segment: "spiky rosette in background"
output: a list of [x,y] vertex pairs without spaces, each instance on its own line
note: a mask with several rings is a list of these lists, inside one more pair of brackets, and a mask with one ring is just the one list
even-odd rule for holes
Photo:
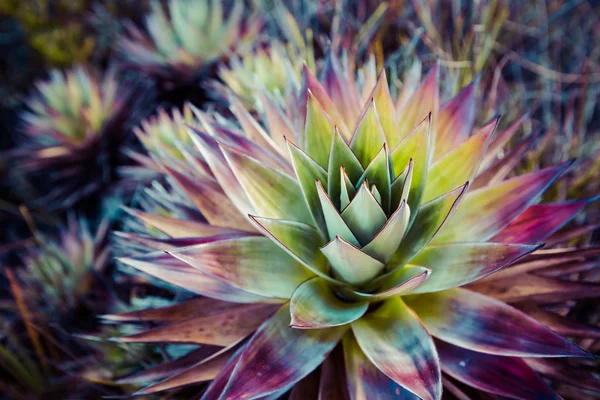
[[[1,381],[2,387],[21,391],[17,398],[32,396],[36,393],[51,393],[55,390],[87,390],[89,385],[75,377],[65,380],[65,376],[75,374],[98,361],[84,342],[74,338],[71,334],[84,332],[94,326],[94,314],[109,311],[110,296],[99,278],[106,273],[111,257],[107,241],[107,223],[102,224],[96,233],[92,234],[86,221],[72,219],[67,227],[59,228],[59,240],[36,234],[37,245],[31,245],[23,259],[22,266],[4,270],[10,284],[13,300],[7,302],[0,319],[3,326],[3,335],[0,339],[0,364],[4,369]],[[58,389],[64,384],[72,384],[66,388]]]
[[[506,180],[516,155],[496,161],[495,156],[512,134],[510,130],[494,135],[497,118],[473,131],[475,110],[473,85],[467,87],[440,109],[437,67],[432,70],[409,99],[391,97],[385,74],[361,85],[341,72],[332,59],[320,82],[305,68],[303,83],[303,128],[297,130],[278,107],[269,108],[268,131],[239,106],[234,113],[242,129],[232,130],[213,120],[201,120],[203,127],[189,132],[210,171],[198,170],[195,165],[166,167],[170,181],[186,193],[203,217],[186,219],[136,212],[141,221],[163,232],[168,237],[128,234],[137,252],[140,243],[160,251],[120,260],[130,266],[205,297],[164,308],[106,318],[128,322],[152,321],[162,326],[118,339],[122,342],[183,342],[217,346],[212,355],[183,361],[161,366],[163,379],[170,367],[175,373],[137,393],[144,394],[211,380],[203,399],[276,398],[291,390],[290,398],[331,398],[346,391],[352,399],[395,397],[441,399],[442,387],[459,397],[463,387],[518,399],[557,397],[528,363],[532,359],[543,366],[547,357],[591,357],[586,352],[508,303],[545,304],[599,296],[600,285],[545,278],[539,293],[491,280],[495,275],[515,271],[524,284],[534,275],[510,264],[540,248],[539,243],[577,213],[586,202],[535,205],[542,192],[564,172],[570,162]],[[552,252],[536,252],[534,256],[548,267]],[[155,369],[137,376],[156,382]],[[576,253],[579,258],[598,253],[595,249]],[[556,379],[549,369],[537,368],[543,374]]]
[[136,70],[170,88],[188,83],[198,76],[215,62],[227,57],[233,52],[243,53],[251,48],[256,40],[263,23],[254,15],[248,16],[242,1],[234,0],[230,9],[226,9],[220,0],[202,0],[198,1],[186,0],[172,0],[168,2],[168,13],[159,2],[155,0],[151,2],[151,11],[146,20],[146,32],[132,24],[127,26],[127,34],[120,39],[118,48],[126,68]]
[[31,140],[18,151],[22,166],[27,174],[39,180],[42,197],[38,202],[46,207],[70,207],[81,199],[94,193],[116,180],[116,166],[122,158],[121,151],[129,129],[129,121],[139,116],[139,106],[144,96],[138,96],[140,86],[118,81],[115,70],[109,70],[104,76],[80,66],[66,72],[52,71],[48,80],[37,83],[37,93],[31,96],[27,103],[29,110],[23,113],[24,130]]

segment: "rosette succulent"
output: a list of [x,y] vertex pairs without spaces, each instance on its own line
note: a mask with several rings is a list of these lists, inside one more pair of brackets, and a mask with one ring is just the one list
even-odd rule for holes
[[19,157],[26,172],[35,177],[42,178],[49,189],[40,202],[56,206],[67,207],[72,205],[80,199],[97,191],[115,179],[115,167],[120,155],[120,146],[126,138],[129,120],[137,115],[139,100],[135,95],[135,91],[118,81],[114,69],[103,75],[81,67],[77,67],[66,72],[52,71],[48,80],[36,83],[37,91],[27,102],[28,110],[23,113],[24,131],[32,140],[32,145],[27,144],[19,153]]
[[184,1],[174,0],[168,1],[168,13],[159,1],[153,0],[151,4],[151,12],[146,18],[146,33],[133,24],[126,26],[126,33],[118,43],[118,48],[126,68],[137,70],[167,86],[176,86],[187,83],[215,62],[228,56],[230,52],[244,52],[251,49],[262,27],[260,20],[254,15],[245,18],[246,11],[242,1],[234,0],[231,9],[225,9],[222,2],[217,0]]
[[[159,251],[120,260],[139,270],[204,296],[173,306],[105,318],[126,322],[156,322],[159,327],[117,339],[123,342],[167,342],[209,345],[212,351],[153,368],[140,376],[156,382],[137,393],[146,394],[189,384],[212,381],[203,393],[202,399],[275,399],[289,392],[290,398],[337,398],[345,393],[352,399],[416,398],[441,399],[443,386],[456,395],[464,386],[519,400],[557,397],[526,360],[550,357],[592,357],[588,353],[508,303],[529,299],[527,291],[515,294],[508,284],[483,284],[486,278],[540,248],[539,242],[559,228],[586,203],[535,205],[536,199],[571,163],[505,179],[519,154],[495,159],[515,128],[494,135],[497,118],[474,130],[475,83],[468,86],[441,108],[439,104],[437,67],[432,70],[408,100],[391,97],[385,73],[359,84],[341,71],[332,57],[319,80],[305,68],[300,102],[288,107],[302,107],[302,129],[297,129],[277,107],[268,109],[267,130],[239,105],[232,110],[241,128],[230,128],[199,112],[202,129],[190,128],[190,136],[208,171],[191,164],[165,168],[170,182],[184,192],[203,217],[178,218],[138,211],[132,212],[142,221],[166,234],[162,236],[128,234],[132,243]],[[586,284],[583,296],[598,296],[598,285]]]

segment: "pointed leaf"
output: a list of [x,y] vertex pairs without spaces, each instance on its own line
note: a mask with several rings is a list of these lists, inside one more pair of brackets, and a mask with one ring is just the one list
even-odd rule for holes
[[241,239],[227,240],[170,251],[168,253],[197,269],[242,290],[267,297],[282,298],[290,298],[296,287],[302,282],[311,277],[312,273],[269,239],[264,237],[249,237]]
[[363,182],[354,198],[345,210],[340,214],[344,221],[361,244],[365,244],[370,242],[386,223],[387,218],[381,207],[370,191],[366,183]]
[[386,142],[385,135],[382,129],[373,101],[371,101],[366,108],[354,133],[351,141],[350,146],[362,166],[366,168],[375,157],[382,147]]
[[252,226],[247,220],[231,202],[227,196],[223,193],[218,185],[208,180],[197,177],[193,179],[179,172],[165,166],[166,171],[176,182],[190,198],[210,224],[223,227],[227,227],[252,231]]
[[367,311],[368,305],[367,301],[361,302],[350,302],[342,300],[332,291],[332,288],[324,278],[315,277],[305,282],[298,287],[292,296],[290,301],[291,319],[292,319],[290,327],[304,329],[327,328],[347,324],[356,320],[362,316]]
[[431,277],[422,285],[410,293],[417,293],[436,292],[464,285],[485,277],[511,264],[521,257],[531,253],[542,246],[527,245],[472,242],[474,243],[457,243],[428,246],[413,258],[411,263],[432,269]]
[[554,181],[572,162],[567,162],[554,167],[544,169],[531,173],[513,178],[497,185],[476,190],[468,193],[458,210],[438,234],[434,240],[435,244],[456,241],[484,241],[488,240],[504,228],[514,219],[535,202],[539,195],[551,185]]
[[321,250],[328,260],[336,275],[346,282],[355,285],[360,285],[368,282],[380,273],[385,268],[384,264],[363,252],[359,249],[338,236],[321,249]]
[[320,230],[325,234],[327,232],[325,222],[321,208],[319,197],[315,183],[318,180],[324,183],[327,179],[327,172],[314,160],[292,143],[288,142],[288,147],[295,172],[307,205],[311,212],[315,223]]
[[395,209],[403,202],[408,201],[408,197],[410,189],[412,182],[413,170],[414,170],[413,166],[414,164],[412,159],[410,159],[408,164],[400,175],[396,177],[391,186],[391,210]]
[[345,334],[342,340],[343,344],[346,375],[349,395],[351,400],[363,400],[367,399],[390,400],[417,400],[420,399],[389,378],[383,373],[368,359],[359,346],[355,338],[350,334]]
[[371,96],[373,99],[375,106],[387,143],[392,150],[400,143],[401,139],[399,135],[399,126],[394,103],[391,94],[390,94],[388,82],[386,76],[385,69],[382,69]]
[[287,175],[282,173],[244,155],[226,148],[222,147],[225,156],[256,211],[262,216],[269,218],[289,219],[310,224],[313,219],[304,199],[298,196],[301,189],[297,181]]
[[474,126],[475,118],[475,108],[476,92],[479,80],[478,78],[464,88],[440,110],[438,125],[434,160],[438,159],[468,139]]
[[422,201],[422,197],[425,189],[428,167],[428,152],[431,133],[431,115],[419,124],[415,130],[393,150],[391,155],[394,171],[402,171],[409,163],[411,159],[413,160],[412,178],[407,202],[410,207],[412,213],[410,225],[417,214]]
[[450,190],[467,181],[472,181],[476,173],[480,162],[487,147],[489,140],[497,125],[498,118],[489,123],[475,135],[447,153],[441,158],[432,164],[428,172],[427,184],[423,196],[423,202],[427,202]]
[[466,350],[440,341],[435,341],[440,357],[443,371],[455,379],[479,390],[515,399],[524,400],[539,399],[558,400],[559,398],[535,372],[520,358],[506,357],[500,357]]
[[425,400],[440,400],[442,391],[440,366],[435,346],[432,339],[416,316],[402,301],[399,297],[393,297],[383,302],[380,307],[352,324],[352,329],[361,349],[373,364],[381,371],[401,386]]
[[393,213],[385,224],[372,240],[361,249],[363,251],[385,264],[392,258],[403,238],[407,227],[410,216],[410,210],[407,204],[403,201],[399,208]]
[[380,203],[385,213],[389,213],[390,209],[391,181],[389,167],[390,167],[389,158],[389,153],[386,145],[384,145],[376,156],[367,167],[357,184],[357,186],[366,181],[370,185],[375,187],[381,197]]
[[206,274],[174,258],[161,251],[156,253],[150,253],[143,256],[132,258],[121,258],[119,261],[136,269],[169,283],[180,287],[195,293],[214,298],[237,303],[252,303],[270,300],[266,297],[249,293]]
[[490,240],[498,242],[525,243],[532,243],[543,240],[550,236],[559,229],[581,211],[588,202],[586,201],[572,201],[570,202],[543,204],[532,205]]
[[[399,125],[400,129],[397,135],[402,139],[406,138],[428,114],[432,113],[431,118],[433,132],[436,132],[436,122],[438,117],[439,107],[439,93],[438,89],[439,69],[437,63],[429,72],[419,87],[412,96],[405,107],[398,112]],[[405,161],[402,165],[406,165]]]
[[426,204],[420,208],[412,226],[400,244],[400,246],[390,262],[390,265],[395,266],[401,265],[409,260],[423,249],[436,235],[457,207],[468,188],[468,183],[460,187],[453,190]]
[[309,90],[308,95],[304,138],[306,141],[305,147],[306,153],[316,161],[322,168],[327,168],[329,160],[329,149],[332,142],[334,131],[334,124],[310,91]]
[[407,303],[419,316],[430,333],[448,343],[475,351],[503,356],[528,357],[586,357],[587,353],[522,312],[500,301],[463,289],[458,288],[440,292],[404,297]]
[[285,251],[317,275],[331,279],[327,274],[328,265],[327,260],[321,252],[320,249],[325,243],[315,228],[309,225],[294,221],[270,219],[251,216],[250,217],[257,225],[258,229],[277,244]]
[[406,294],[423,284],[430,276],[432,270],[419,266],[407,264],[393,273],[389,275],[383,280],[378,279],[366,285],[365,290],[356,290],[351,288],[343,287],[339,289],[341,293],[352,299],[372,301],[382,300],[389,297]]
[[344,210],[350,203],[356,194],[356,190],[350,179],[347,175],[344,167],[342,166],[340,169],[340,210]]
[[341,236],[340,237],[356,246],[360,246],[358,241],[350,229],[346,224],[328,196],[327,196],[320,181],[316,181],[316,185],[327,228],[328,238],[331,240],[337,236]]
[[330,51],[327,56],[321,77],[322,84],[332,101],[336,106],[338,111],[348,127],[354,126],[356,122],[355,118],[359,114],[360,110],[359,100],[357,94],[352,90],[351,85],[344,73],[336,56]]
[[193,343],[223,346],[227,346],[236,343],[253,332],[277,310],[278,305],[266,304],[248,304],[229,309],[217,314],[192,318],[127,336],[112,339],[122,343],[154,343],[159,342],[182,343]]
[[318,80],[308,68],[305,64],[303,70],[303,82],[302,93],[308,93],[308,90],[313,95],[326,113],[334,122],[337,125],[341,128],[345,135],[350,133],[351,126],[347,125],[346,122],[339,113],[336,106],[325,89]]
[[340,339],[345,330],[344,326],[325,329],[296,329],[289,327],[290,321],[290,310],[289,305],[284,305],[277,313],[260,327],[246,346],[232,373],[228,383],[221,395],[221,400],[235,400],[245,398],[255,398],[273,393],[290,386],[302,379],[321,364]]
[[341,181],[340,172],[340,168],[344,167],[345,171],[352,182],[357,182],[363,172],[362,166],[338,130],[336,128],[331,146],[330,159],[329,158],[327,189],[329,196],[333,200],[336,207],[340,206],[337,201],[340,197],[340,185]]

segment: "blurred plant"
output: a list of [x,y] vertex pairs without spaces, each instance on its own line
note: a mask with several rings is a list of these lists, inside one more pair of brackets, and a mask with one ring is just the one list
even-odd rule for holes
[[24,131],[31,140],[16,152],[26,173],[31,177],[42,178],[41,187],[50,190],[38,201],[46,207],[69,207],[82,199],[104,188],[116,179],[116,167],[122,159],[121,148],[128,136],[130,121],[139,118],[142,97],[139,92],[141,87],[131,82],[119,82],[114,70],[109,70],[104,76],[87,69],[79,67],[66,72],[52,71],[48,81],[36,83],[37,93],[31,96],[27,102],[29,109],[23,113]]
[[206,0],[196,1],[186,0],[178,1],[170,0],[168,4],[168,14],[159,1],[151,1],[151,12],[146,19],[146,33],[131,23],[126,26],[127,34],[122,37],[118,44],[118,48],[125,67],[136,70],[156,80],[170,88],[189,82],[205,71],[214,63],[227,57],[233,52],[243,53],[251,49],[263,25],[256,15],[246,16],[243,1],[235,0],[231,10],[225,10],[220,0]]
[[[435,67],[414,91],[406,87],[393,98],[385,74],[346,73],[337,58],[329,55],[319,80],[305,67],[302,90],[287,108],[300,108],[300,118],[287,118],[285,105],[263,103],[267,118],[266,129],[238,102],[233,101],[231,110],[241,129],[227,124],[225,118],[198,111],[201,129],[190,128],[191,139],[209,170],[196,167],[201,163],[171,165],[168,159],[160,160],[174,191],[157,186],[147,193],[172,210],[165,215],[130,210],[141,222],[163,233],[120,233],[132,256],[121,260],[124,264],[205,297],[172,306],[105,318],[125,322],[153,321],[161,326],[115,340],[123,343],[152,342],[190,342],[221,347],[212,354],[195,357],[191,367],[181,372],[175,360],[162,368],[177,371],[160,381],[150,371],[136,376],[153,384],[137,392],[139,396],[212,379],[202,399],[279,396],[290,390],[292,398],[314,391],[314,397],[334,396],[348,389],[351,398],[360,394],[375,398],[399,396],[440,399],[442,383],[449,392],[460,395],[462,386],[511,398],[554,397],[553,392],[524,360],[534,358],[542,375],[561,381],[562,377],[540,367],[547,357],[586,356],[585,352],[507,303],[542,305],[600,296],[599,285],[550,279],[528,287],[534,279],[527,271],[550,268],[560,251],[534,252],[541,246],[532,244],[551,236],[589,202],[585,200],[566,203],[535,204],[538,197],[566,170],[570,162],[506,180],[523,153],[514,152],[499,161],[495,156],[517,131],[511,128],[494,135],[497,117],[475,131],[476,81],[464,88],[444,106],[439,108],[438,71]],[[598,250],[571,250],[573,259],[597,258]],[[531,252],[536,264],[508,266]],[[568,264],[560,257],[558,275],[567,274]],[[494,280],[493,276],[512,273],[515,278]],[[177,200],[183,192],[188,202]]]

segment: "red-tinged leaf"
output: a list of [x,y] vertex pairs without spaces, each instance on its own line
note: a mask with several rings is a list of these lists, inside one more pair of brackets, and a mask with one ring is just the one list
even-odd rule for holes
[[264,93],[259,94],[261,104],[263,107],[266,123],[274,141],[282,151],[287,151],[286,139],[296,141],[299,139],[294,131],[294,129],[288,119],[282,111],[280,107],[276,105],[270,97]]
[[[412,160],[411,176],[407,202],[411,211],[411,216],[410,223],[412,223],[418,214],[426,184],[427,174],[429,166],[429,154],[430,142],[432,134],[432,117],[430,114],[419,124],[411,134],[407,137],[392,151],[391,156],[394,172],[396,179]],[[395,202],[393,202],[391,207],[395,206]]]
[[481,164],[482,171],[488,168],[494,163],[498,156],[498,155],[505,144],[509,142],[513,136],[517,133],[523,122],[529,118],[530,112],[528,111],[519,116],[510,126],[503,131],[497,134],[493,139],[488,148],[488,150]]
[[178,373],[174,373],[169,377],[153,385],[144,388],[133,394],[136,395],[147,395],[158,392],[168,390],[186,385],[204,382],[212,380],[216,377],[223,368],[235,350],[235,347],[224,349]]
[[348,398],[346,385],[345,370],[342,348],[339,344],[326,359],[322,364],[320,370],[321,374],[320,379],[318,400],[347,400]]
[[356,94],[352,89],[350,83],[344,74],[337,58],[330,52],[327,56],[320,80],[324,88],[333,102],[336,106],[337,110],[347,126],[352,128],[356,123],[356,117],[360,112],[360,107],[359,100]]
[[[190,133],[190,137],[208,164],[216,180],[217,180],[223,191],[240,212],[244,214],[254,213],[254,209],[240,184],[237,180],[226,159],[218,143],[214,138],[209,136],[198,130],[189,127]],[[210,126],[207,121],[204,126]]]
[[176,259],[161,251],[134,258],[118,259],[123,263],[152,276],[195,293],[222,300],[238,303],[250,303],[275,301],[272,299],[246,292],[208,275],[194,268],[183,262]]
[[144,249],[157,250],[167,250],[213,242],[226,239],[241,238],[252,235],[246,232],[237,231],[236,233],[215,236],[203,237],[173,238],[157,238],[152,236],[132,233],[128,232],[114,232],[115,236],[132,246],[138,246]]
[[325,329],[303,330],[289,327],[290,321],[290,310],[288,305],[284,305],[276,314],[262,325],[247,344],[221,396],[223,400],[254,398],[267,395],[288,387],[303,378],[319,366],[325,359],[337,343],[346,329],[342,327]]
[[462,186],[455,189],[420,207],[418,213],[410,229],[406,234],[396,252],[388,264],[393,267],[399,267],[410,260],[431,242],[439,233],[457,208],[468,188],[468,182]]
[[430,269],[431,273],[428,280],[410,292],[411,294],[433,292],[444,290],[464,285],[485,277],[511,264],[518,259],[538,249],[541,246],[503,244],[499,243],[456,243],[441,245],[433,245],[426,247],[409,262]]
[[383,373],[368,359],[359,346],[352,334],[346,334],[343,338],[343,344],[346,375],[346,380],[348,388],[349,396],[351,400],[366,400],[370,399],[387,400],[418,400],[419,398],[396,383]]
[[115,383],[125,385],[125,384],[132,385],[148,384],[160,380],[176,375],[184,371],[205,359],[212,356],[222,348],[218,346],[203,345],[199,348],[182,357],[169,362],[163,363],[135,374],[118,379]]
[[314,159],[322,168],[327,168],[329,160],[329,149],[332,142],[334,131],[334,125],[330,118],[310,91],[308,93],[306,116],[304,128],[304,137],[305,143],[301,144],[310,158]]
[[477,133],[461,144],[457,147],[451,150],[432,164],[427,174],[427,182],[422,201],[427,202],[451,190],[467,181],[471,182],[476,174],[480,161],[487,147],[490,138],[497,126],[498,119],[494,119]]
[[565,383],[573,386],[580,390],[587,390],[596,393],[600,393],[600,380],[594,374],[593,369],[578,368],[576,366],[562,360],[548,359],[525,359],[524,361],[532,368],[540,374],[557,381],[561,383]]
[[220,400],[223,391],[230,379],[231,375],[248,343],[246,342],[239,347],[222,368],[221,370],[208,387],[202,396],[200,400]]
[[402,301],[399,297],[393,297],[383,302],[380,307],[352,324],[354,335],[362,350],[372,363],[382,372],[398,384],[425,400],[440,400],[442,391],[440,366],[433,340],[416,315]]
[[333,289],[325,279],[316,277],[306,281],[299,286],[294,293],[290,301],[291,321],[291,326],[300,329],[313,329],[334,327],[350,323],[358,319],[367,311],[368,303],[365,301],[350,302],[342,300],[334,293]]
[[277,310],[278,305],[264,304],[248,304],[225,310],[217,314],[192,318],[127,336],[112,339],[124,343],[155,343],[159,342],[203,344],[222,346],[228,346],[238,342],[253,332]]
[[170,251],[169,254],[203,272],[242,290],[262,296],[285,299],[290,298],[295,289],[304,281],[315,275],[289,255],[270,239],[265,237],[248,237],[240,239],[227,240]]
[[522,161],[525,154],[531,147],[537,137],[535,133],[526,138],[514,149],[487,169],[479,171],[473,183],[472,189],[475,190],[487,186],[496,185],[505,179],[517,166]]
[[[406,138],[421,121],[431,113],[432,129],[436,133],[439,110],[439,92],[438,88],[439,72],[439,66],[436,64],[429,72],[419,87],[412,96],[406,105],[402,110],[398,110],[399,128],[398,135],[400,139]],[[435,143],[435,136],[431,141]],[[432,143],[431,148],[435,148]]]
[[466,195],[459,208],[435,237],[433,243],[437,244],[460,241],[486,241],[494,236],[535,202],[538,198],[572,162],[570,161],[560,165],[513,178],[491,187],[484,188],[470,192]]
[[525,400],[558,400],[559,398],[533,370],[520,358],[506,357],[500,357],[471,351],[440,341],[436,341],[436,345],[440,358],[443,372],[459,381],[480,390],[514,399]]
[[573,264],[581,265],[594,260],[600,256],[600,247],[575,249],[571,248],[564,248],[544,250],[539,250],[525,259],[485,279],[488,280],[503,279],[516,276],[520,276],[526,273],[530,273],[540,274],[548,270],[555,270],[567,267],[570,269]]
[[585,207],[588,201],[572,201],[569,202],[532,205],[490,240],[496,242],[525,243],[534,243],[545,239],[550,236],[570,220]]
[[165,170],[185,192],[202,213],[203,216],[213,225],[227,228],[231,228],[252,231],[253,227],[246,218],[232,203],[217,184],[209,180],[196,177],[192,178],[170,168],[165,166]]
[[547,326],[559,334],[566,337],[575,337],[600,339],[600,328],[599,326],[578,322],[570,318],[561,316],[553,312],[544,309],[536,305],[527,305],[521,308],[526,313],[541,323]]
[[522,312],[500,301],[463,289],[458,288],[434,293],[404,297],[406,302],[418,315],[429,332],[434,336],[448,343],[482,353],[494,354],[502,356],[529,357],[587,357],[587,353]]
[[439,159],[451,150],[457,147],[469,138],[475,122],[475,108],[476,92],[480,78],[478,78],[464,88],[440,110],[438,121],[438,125],[434,160]]
[[522,274],[500,279],[491,279],[487,278],[471,284],[468,288],[505,302],[514,303],[525,301],[537,303],[558,303],[569,300],[589,298],[600,296],[600,284],[584,282],[579,282],[543,277],[530,274]]
[[389,148],[394,149],[400,142],[401,138],[398,136],[399,126],[394,103],[389,89],[389,85],[386,76],[385,69],[382,69],[370,97],[373,99],[378,116]]
[[218,235],[233,233],[237,231],[236,229],[216,226],[201,222],[190,220],[185,220],[148,213],[128,208],[123,208],[126,212],[141,220],[142,222],[151,226],[174,238],[197,237],[213,236]]
[[229,309],[238,307],[239,305],[235,303],[219,300],[208,297],[199,297],[169,306],[157,308],[152,308],[118,314],[110,314],[100,316],[104,320],[118,322],[152,322],[163,323],[180,321],[194,317],[207,316],[219,313]]
[[338,126],[342,129],[342,132],[347,138],[352,131],[353,123],[349,124],[348,125],[337,109],[335,104],[330,97],[326,90],[316,77],[315,77],[305,64],[303,70],[303,82],[302,93],[308,93],[308,90],[313,95],[326,113],[335,123]]
[[242,127],[247,137],[254,143],[261,147],[270,151],[275,155],[281,155],[285,158],[285,152],[277,146],[277,145],[264,129],[260,125],[245,108],[239,99],[235,95],[231,94],[229,97],[230,105],[230,109]]
[[263,217],[293,220],[309,224],[313,224],[313,217],[303,197],[298,195],[302,190],[297,180],[286,174],[265,165],[254,159],[230,149],[222,146],[222,150],[237,179],[243,188],[251,203],[258,214]]

